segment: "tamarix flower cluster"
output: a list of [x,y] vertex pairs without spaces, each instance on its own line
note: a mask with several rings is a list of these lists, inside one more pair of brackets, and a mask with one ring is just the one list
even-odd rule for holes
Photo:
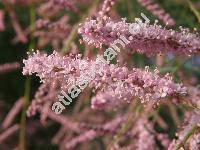
[[[88,85],[92,88],[99,91],[104,92],[102,97],[99,95],[92,99],[92,107],[95,108],[109,107],[117,105],[125,101],[129,102],[133,99],[137,97],[143,102],[152,101],[156,103],[161,99],[169,96],[173,96],[182,95],[186,94],[186,88],[179,84],[174,83],[171,78],[168,74],[161,78],[158,74],[158,70],[155,70],[153,74],[149,71],[148,67],[144,70],[133,68],[132,70],[128,70],[128,68],[112,64],[110,65],[103,63],[99,58],[95,61],[91,60],[87,60],[81,59],[78,55],[73,58],[69,56],[60,56],[55,50],[52,55],[43,54],[38,51],[30,55],[28,59],[23,61],[25,65],[23,69],[23,75],[35,73],[39,76],[42,82],[59,82],[62,90],[68,88],[68,93],[71,95],[67,95],[64,91],[61,92],[64,96],[58,96],[60,102],[55,103],[52,108],[59,115],[65,107],[61,105],[61,102],[65,105],[69,105],[73,98],[76,98],[83,89]],[[68,101],[64,100],[64,97],[65,97]]]
[[[83,39],[87,44],[96,46],[101,48],[102,44],[109,45],[115,40],[122,36],[123,36],[130,40],[130,43],[126,45],[126,48],[130,48],[133,53],[136,52],[150,56],[160,53],[164,53],[171,52],[178,55],[191,55],[196,53],[200,51],[200,38],[197,33],[190,33],[188,29],[180,28],[180,31],[175,31],[171,29],[166,29],[159,25],[156,22],[152,25],[146,22],[141,22],[143,21],[131,23],[126,22],[124,18],[122,21],[115,21],[109,18],[107,20],[99,22],[98,20],[88,19],[80,26],[78,33],[82,35]],[[133,32],[130,32],[130,27]]]

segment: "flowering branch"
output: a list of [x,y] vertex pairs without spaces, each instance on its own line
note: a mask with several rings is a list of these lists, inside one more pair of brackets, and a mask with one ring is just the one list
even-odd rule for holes
[[[132,98],[137,97],[143,102],[147,102],[151,100],[157,103],[161,99],[170,96],[182,95],[186,94],[186,88],[179,84],[173,83],[172,79],[167,73],[163,78],[159,77],[157,68],[152,74],[147,66],[144,70],[134,68],[131,70],[125,67],[120,67],[117,65],[99,64],[98,60],[92,61],[81,59],[78,55],[74,57],[66,56],[61,56],[56,52],[48,56],[37,51],[35,54],[35,52],[26,60],[24,60],[25,67],[23,69],[23,75],[35,73],[40,77],[41,81],[45,83],[49,82],[53,83],[59,82],[62,89],[68,89],[69,93],[71,93],[71,98],[77,97],[83,87],[87,85],[95,90],[105,91],[104,94],[109,96],[101,98],[95,97],[99,100],[92,100],[92,104],[97,104],[97,108],[101,106],[106,106],[106,104],[115,105],[115,103],[119,103],[125,100],[125,101],[130,102]],[[85,78],[89,79],[86,85],[81,80],[86,79]],[[77,86],[75,89],[75,84]],[[96,68],[96,70],[93,69]]]
[[107,45],[111,47],[118,44],[124,48],[131,48],[132,52],[136,52],[148,55],[148,56],[163,53],[172,52],[179,55],[187,55],[189,56],[198,52],[200,52],[200,39],[198,35],[194,33],[190,33],[188,29],[180,28],[180,31],[168,30],[155,23],[153,26],[147,23],[138,22],[132,23],[128,23],[124,20],[120,21],[114,21],[109,18],[102,23],[92,19],[87,19],[86,22],[81,25],[78,32],[82,35],[84,43],[91,44],[97,47],[101,47],[103,44]]

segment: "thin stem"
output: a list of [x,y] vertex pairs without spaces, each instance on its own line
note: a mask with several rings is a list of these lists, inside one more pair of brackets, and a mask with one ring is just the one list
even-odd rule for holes
[[181,142],[175,147],[175,150],[179,150],[180,148],[184,146],[184,145],[190,137],[191,136],[192,136],[199,127],[199,125],[197,124],[193,126],[185,136]]
[[24,102],[24,106],[21,117],[20,126],[19,142],[19,149],[21,150],[25,150],[25,133],[26,117],[26,112],[30,97],[30,87],[31,79],[28,77],[26,80],[25,85],[25,89]]
[[[21,150],[25,150],[26,148],[25,134],[26,118],[26,112],[29,102],[30,98],[31,82],[31,77],[27,77],[26,81],[25,82],[24,102],[24,106],[21,117],[20,126],[19,143],[19,149]],[[36,18],[34,6],[30,6],[30,27],[31,29],[35,27],[35,22]],[[34,34],[30,34],[30,36],[29,51],[31,51],[35,46],[35,41],[33,35]]]
[[196,8],[195,8],[190,0],[187,0],[188,3],[191,10],[195,15],[197,17],[199,24],[200,22],[200,14]]
[[25,36],[23,31],[18,21],[15,13],[13,9],[10,5],[10,4],[5,1],[3,1],[4,7],[5,5],[5,10],[8,11],[9,17],[10,15],[12,25],[16,33],[18,38],[19,38],[22,43],[26,43],[27,41],[27,40],[26,36]]

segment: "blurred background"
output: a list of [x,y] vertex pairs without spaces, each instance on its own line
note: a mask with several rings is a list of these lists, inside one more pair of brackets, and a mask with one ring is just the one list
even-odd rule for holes
[[[72,53],[76,54],[81,53],[88,56],[87,49],[90,49],[94,55],[98,49],[88,46],[81,45],[79,41],[82,37],[77,34],[77,25],[82,22],[86,16],[92,16],[101,6],[102,0],[74,0],[71,5],[50,4],[50,0],[1,0],[0,3],[0,127],[0,150],[15,150],[19,149],[38,150],[47,150],[62,149],[63,141],[67,142],[71,139],[66,136],[66,139],[55,137],[57,132],[62,132],[61,124],[52,119],[48,119],[41,123],[39,112],[33,117],[26,117],[26,111],[29,105],[34,98],[36,92],[41,84],[39,79],[35,76],[22,76],[23,59],[27,59],[27,52],[33,49],[38,49],[46,52],[50,54],[53,50],[67,54]],[[130,56],[124,56],[128,61],[127,63],[139,68],[144,68],[147,64],[152,70],[157,66],[162,74],[169,72],[174,78],[175,82],[182,82],[189,85],[198,87],[200,78],[200,56],[183,57],[179,57],[169,53],[161,58],[157,56],[151,58],[138,54],[133,54]],[[176,24],[170,28],[177,30],[180,26],[188,28],[193,31],[195,27],[198,33],[199,30],[200,16],[198,16],[200,8],[200,0],[192,0],[189,4],[187,0],[156,0],[157,3],[175,20]],[[85,102],[73,101],[73,104],[68,107],[65,113],[70,118],[76,121],[84,120],[84,122],[89,121],[93,123],[104,122],[115,116],[117,110],[107,111],[90,110],[90,95],[84,96],[89,92],[89,88],[78,97]],[[174,138],[179,126],[183,120],[184,113],[186,108],[182,106],[173,105],[169,103],[162,103],[156,110],[159,120],[154,127],[158,132],[166,133],[170,139]],[[110,16],[117,19],[126,17],[129,22],[133,22],[135,17],[140,17],[140,13],[144,13],[152,22],[157,19],[162,26],[166,26],[136,0],[119,0],[110,12]],[[70,149],[106,149],[106,138],[99,136],[86,143],[81,146],[79,145]],[[77,134],[68,129],[65,134],[76,136]],[[126,108],[119,110],[122,114],[126,112]],[[161,145],[159,149],[165,149]],[[96,122],[95,118],[100,118]],[[13,111],[9,114],[12,109]]]

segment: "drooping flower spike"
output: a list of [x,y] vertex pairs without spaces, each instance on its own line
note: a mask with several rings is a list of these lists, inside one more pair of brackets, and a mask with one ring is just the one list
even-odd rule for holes
[[107,14],[110,10],[112,6],[116,3],[117,0],[104,0],[104,2],[103,2],[101,10],[98,12],[98,18],[99,20],[104,19],[106,19],[108,17]]
[[175,21],[174,20],[165,10],[160,7],[160,5],[153,0],[136,0],[144,7],[159,19],[162,21],[163,21],[163,23],[169,26],[173,26],[175,25]]
[[20,63],[18,62],[15,62],[11,63],[7,63],[0,65],[0,74],[11,72],[15,70],[21,69],[20,68]]

